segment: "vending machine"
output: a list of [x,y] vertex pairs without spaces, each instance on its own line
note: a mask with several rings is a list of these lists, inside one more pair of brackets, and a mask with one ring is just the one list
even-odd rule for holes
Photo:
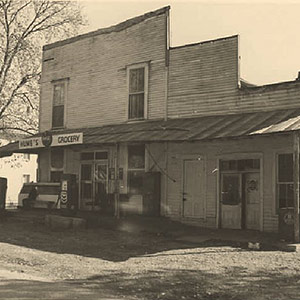
[[60,199],[60,208],[62,209],[73,210],[77,210],[78,206],[78,185],[76,181],[76,175],[74,174],[63,174],[61,178],[61,183],[59,199]]

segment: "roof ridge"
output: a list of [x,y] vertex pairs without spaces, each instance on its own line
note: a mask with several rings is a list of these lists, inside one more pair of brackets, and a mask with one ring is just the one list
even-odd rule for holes
[[86,33],[79,35],[63,40],[48,44],[47,44],[43,46],[43,50],[48,50],[56,47],[65,45],[82,39],[99,35],[104,34],[106,34],[114,32],[118,32],[140,23],[152,17],[160,15],[165,13],[170,10],[170,6],[166,6],[159,9],[145,13],[145,14],[134,17],[126,20],[120,23],[104,28],[97,29],[97,30]]
[[212,43],[221,41],[229,39],[238,38],[239,36],[239,34],[234,34],[236,35],[233,35],[211,39],[198,42],[191,43],[175,46],[170,47],[170,50],[182,48],[193,46],[196,46],[204,44]]

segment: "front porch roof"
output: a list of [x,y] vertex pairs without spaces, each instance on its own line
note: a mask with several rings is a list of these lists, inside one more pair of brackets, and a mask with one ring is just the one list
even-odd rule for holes
[[[166,121],[162,120],[153,120],[130,122],[120,124],[89,128],[66,129],[49,131],[53,134],[65,134],[79,132],[83,133],[83,145],[102,144],[108,144],[132,142],[142,142],[193,141],[208,140],[224,138],[231,138],[252,136],[266,134],[283,133],[298,130],[300,130],[300,108],[293,109],[259,112],[221,115],[171,119]],[[14,152],[37,153],[38,148],[25,150],[19,148],[18,142],[14,142],[0,148],[0,157],[7,156]],[[41,132],[35,136],[42,136]]]

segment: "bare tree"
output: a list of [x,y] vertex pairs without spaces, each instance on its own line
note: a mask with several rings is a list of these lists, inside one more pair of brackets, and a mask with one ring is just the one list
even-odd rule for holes
[[71,1],[23,0],[0,0],[0,132],[19,133],[33,134],[37,132],[38,121],[39,86],[38,81],[40,77],[41,67],[42,45],[51,42],[78,34],[78,30],[85,24],[79,4]]

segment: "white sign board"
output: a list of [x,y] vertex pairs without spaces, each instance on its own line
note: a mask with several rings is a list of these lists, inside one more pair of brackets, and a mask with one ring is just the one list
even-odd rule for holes
[[36,137],[32,138],[29,138],[20,140],[19,143],[19,149],[26,149],[37,148],[44,147],[43,143],[42,142],[42,138],[40,137]]
[[77,144],[82,144],[83,142],[83,133],[70,133],[72,134],[67,134],[53,135],[53,139],[51,145],[52,146],[61,146]]
[[[72,133],[68,134],[63,134],[53,135],[50,140],[49,146],[63,146],[77,144],[82,144],[83,142],[83,133]],[[29,138],[20,140],[19,143],[19,149],[24,149],[41,148],[45,147],[42,137],[35,137],[33,138]]]

